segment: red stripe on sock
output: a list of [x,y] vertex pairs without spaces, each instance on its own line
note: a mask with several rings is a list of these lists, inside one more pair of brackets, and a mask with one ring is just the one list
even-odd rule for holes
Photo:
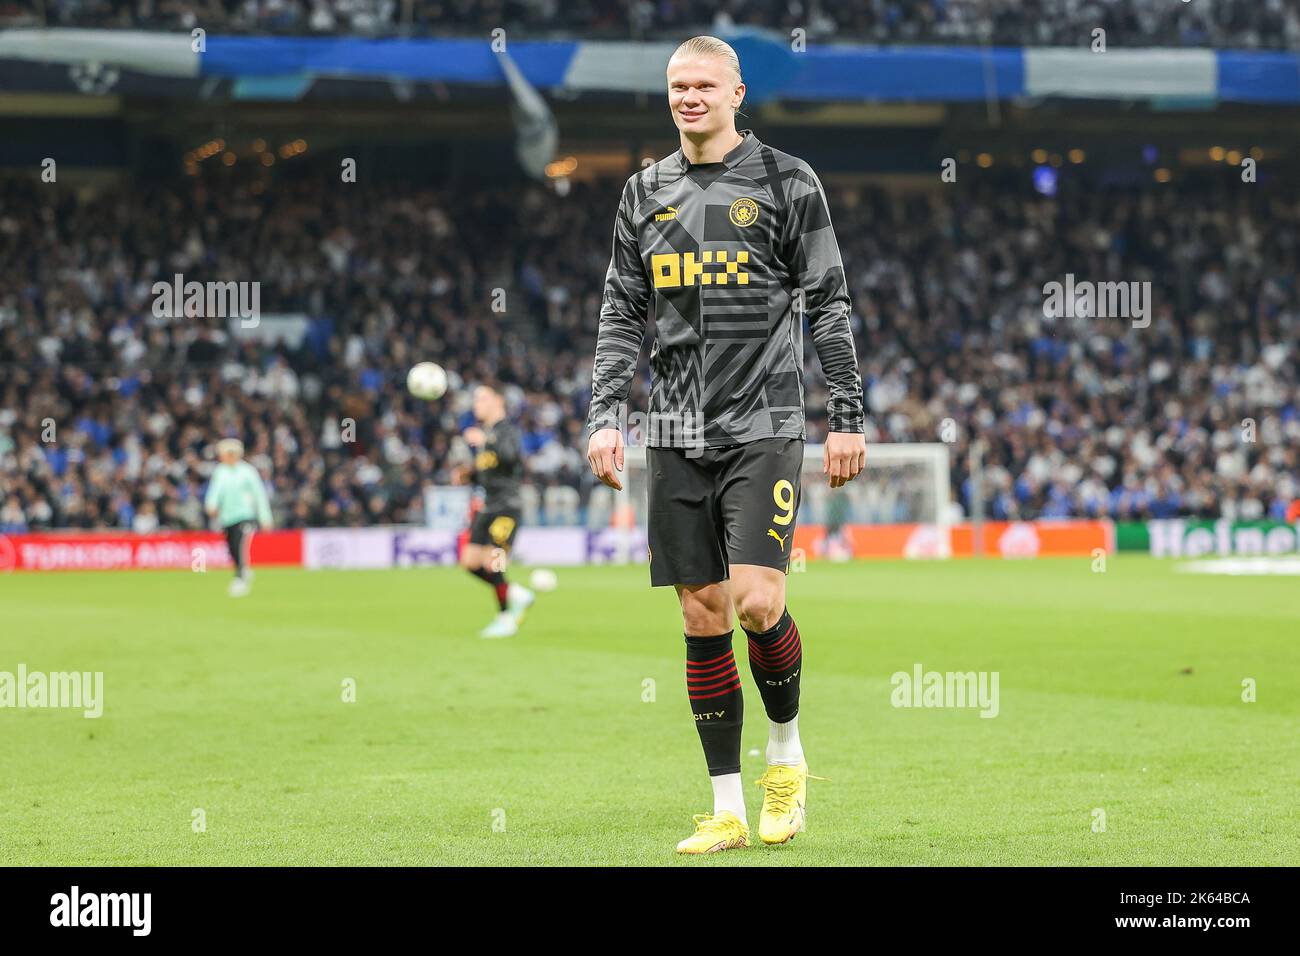
[[770,671],[782,671],[787,669],[800,659],[802,652],[801,647],[795,647],[787,654],[782,657],[759,663],[763,668]]
[[736,666],[734,657],[729,657],[726,661],[709,667],[703,667],[693,666],[689,661],[687,664],[687,673],[688,677],[699,677],[717,673],[725,670],[729,668],[734,669]]
[[764,659],[773,659],[781,656],[788,652],[790,648],[799,646],[798,634],[796,633],[791,635],[789,639],[783,641],[779,644],[767,647],[751,642],[749,648],[751,658]]
[[693,661],[687,660],[687,667],[693,666],[698,667],[713,664],[734,656],[733,651],[729,648],[725,653],[714,658],[702,661]]
[[763,657],[769,660],[779,660],[794,654],[801,653],[802,647],[797,630],[793,635],[791,640],[781,648],[777,650],[769,650],[762,653]]
[[751,658],[767,670],[779,670],[786,667],[801,655],[802,648],[796,631],[791,642],[778,651],[764,651],[751,646]]
[[735,681],[739,679],[738,672],[727,673],[716,678],[702,681],[688,681],[687,686],[688,692],[695,692],[717,688],[730,681]]
[[793,621],[785,634],[775,641],[766,645],[761,645],[765,651],[770,652],[781,648],[787,645],[792,641],[798,641],[798,633]]
[[691,701],[697,700],[708,699],[734,692],[742,687],[738,679],[734,684],[724,689],[712,693],[700,694],[689,694],[688,696]]
[[795,629],[795,623],[792,619],[786,630],[778,637],[770,638],[765,641],[760,639],[761,635],[749,635],[749,639],[750,643],[756,643],[760,646],[767,647],[772,647],[785,641]]
[[687,675],[687,682],[688,686],[698,686],[704,684],[716,683],[721,680],[731,677],[738,676],[738,669],[734,667],[712,674],[706,675]]
[[733,675],[723,680],[692,686],[688,686],[688,695],[695,695],[720,688],[740,686],[740,680],[738,675]]

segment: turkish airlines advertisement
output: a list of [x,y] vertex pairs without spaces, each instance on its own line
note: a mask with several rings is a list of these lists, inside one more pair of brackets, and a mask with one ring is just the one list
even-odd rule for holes
[[[0,535],[0,573],[14,571],[187,569],[191,571],[232,565],[223,534],[197,531],[147,534],[115,533],[49,533]],[[262,531],[253,536],[251,548],[252,565],[350,569],[378,569],[455,565],[465,532],[419,527],[377,527]],[[791,553],[807,560],[857,558],[938,558],[944,552],[940,530],[931,524],[846,525],[829,534],[824,526],[797,527]],[[565,566],[646,561],[647,545],[644,529],[524,528],[516,538],[512,560],[517,564]],[[1115,551],[1115,527],[1110,521],[1059,521],[1055,522],[987,522],[983,527],[980,554],[991,557],[1087,556]],[[949,541],[953,558],[975,555],[975,532],[968,523],[952,527]]]
[[[0,572],[16,570],[54,571],[59,570],[198,569],[229,567],[232,563],[223,533],[195,531],[147,534],[117,533],[59,533],[0,535]],[[251,560],[255,566],[297,566],[302,564],[302,532],[282,530],[258,532],[251,541]]]

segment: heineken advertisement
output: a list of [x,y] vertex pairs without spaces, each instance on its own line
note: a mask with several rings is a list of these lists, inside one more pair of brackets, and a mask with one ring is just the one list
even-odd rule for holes
[[1118,551],[1142,551],[1157,557],[1180,557],[1272,555],[1294,554],[1300,551],[1300,522],[1293,524],[1273,520],[1245,521],[1186,519],[1173,519],[1144,522],[1117,522],[1116,527],[1116,546]]

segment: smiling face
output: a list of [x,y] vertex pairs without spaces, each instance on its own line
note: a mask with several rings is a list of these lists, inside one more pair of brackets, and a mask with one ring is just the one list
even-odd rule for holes
[[743,99],[745,87],[739,76],[723,57],[685,53],[672,56],[667,71],[669,103],[674,122],[682,134],[698,140],[735,130],[735,114]]

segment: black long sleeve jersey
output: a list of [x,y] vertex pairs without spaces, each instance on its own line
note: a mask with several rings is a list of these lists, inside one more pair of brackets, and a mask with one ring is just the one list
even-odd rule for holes
[[806,162],[764,145],[749,130],[721,163],[690,165],[681,150],[628,178],[619,206],[599,322],[588,430],[620,426],[649,313],[655,321],[647,444],[653,447],[724,447],[772,437],[804,438],[803,309],[829,389],[829,429],[838,432],[863,432],[862,390],[849,319],[850,304],[844,272],[822,185]]

